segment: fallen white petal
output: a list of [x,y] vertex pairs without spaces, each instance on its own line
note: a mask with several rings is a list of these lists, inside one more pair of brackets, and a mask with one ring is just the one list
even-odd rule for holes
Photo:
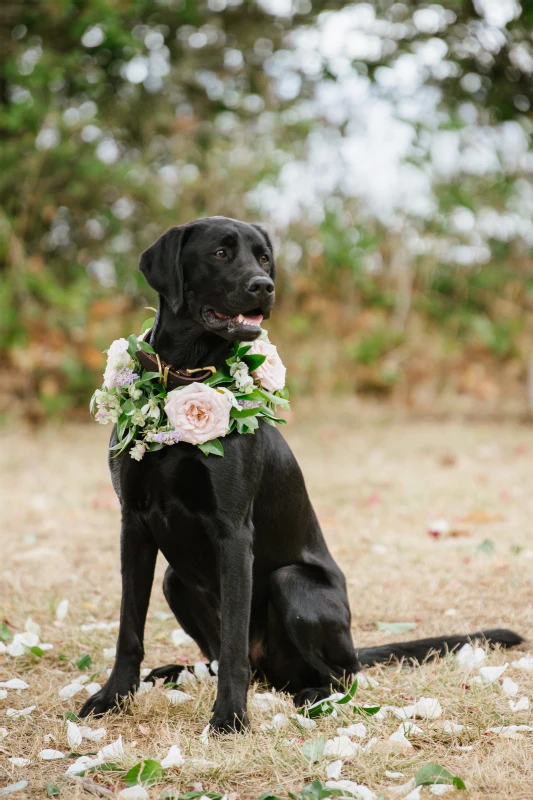
[[126,800],[149,800],[149,795],[146,789],[143,786],[137,785],[121,790],[117,796]]
[[0,727],[0,739],[6,738],[9,734],[9,732],[7,729],[2,727],[1,729]]
[[316,721],[308,717],[296,713],[291,715],[292,719],[296,720],[301,727],[308,730],[316,727]]
[[356,736],[360,738],[364,738],[367,734],[367,730],[366,726],[362,723],[356,723],[344,728],[337,728],[337,734],[340,736]]
[[24,690],[29,688],[29,684],[22,680],[17,678],[14,678],[4,682],[0,682],[0,688],[7,689]]
[[533,657],[530,654],[512,662],[512,666],[515,668],[531,671],[533,671]]
[[69,607],[69,599],[64,599],[59,602],[56,608],[55,614],[56,620],[60,621],[64,620],[67,615]]
[[391,779],[399,779],[404,777],[404,774],[400,772],[389,771],[385,771],[385,776]]
[[170,636],[172,643],[176,646],[182,646],[187,645],[194,644],[194,640],[182,629],[178,628],[173,630]]
[[33,705],[20,710],[16,709],[10,708],[6,710],[6,716],[16,718],[22,717],[31,714],[36,707],[37,706]]
[[80,726],[79,729],[81,734],[83,738],[98,743],[104,740],[106,736],[106,728],[92,729],[88,726]]
[[71,749],[73,749],[80,745],[83,739],[81,730],[78,725],[74,722],[68,720],[67,727],[67,741]]
[[74,696],[84,688],[82,684],[78,681],[73,681],[60,689],[58,693],[60,698],[64,699],[68,699]]
[[34,622],[32,618],[28,617],[25,623],[25,630],[32,633],[36,634],[40,637],[41,630],[40,625]]
[[406,736],[401,725],[398,730],[389,737],[389,741],[391,741],[399,743],[408,749],[413,747],[411,743]]
[[141,678],[145,678],[146,677],[150,674],[151,670],[150,668],[142,668],[140,674]]
[[29,782],[26,780],[22,780],[12,784],[10,784],[2,788],[3,795],[11,794],[27,787]]
[[280,698],[275,695],[275,694],[268,692],[261,693],[257,692],[252,699],[251,704],[255,707],[262,711],[268,711],[273,707],[280,702]]
[[[414,714],[415,705],[411,705],[399,708],[401,707],[391,706],[384,706],[379,710],[384,712],[383,719],[387,712],[391,713],[399,719],[405,720],[411,718]],[[374,718],[378,718],[377,713]]]
[[39,636],[32,632],[25,632],[23,633],[16,633],[7,648],[7,652],[10,656],[15,657],[21,656],[26,654],[29,648],[37,646],[39,643]]
[[[114,646],[110,648],[103,648],[103,655],[105,659],[114,659],[116,655],[116,646]],[[149,669],[148,672],[150,671]]]
[[48,651],[54,648],[54,645],[51,643],[45,643],[41,642],[38,646],[42,651]]
[[65,757],[64,753],[60,751],[52,749],[44,749],[39,753],[39,757],[43,760],[57,760],[61,759]]
[[204,728],[199,738],[200,742],[204,745],[208,745],[209,743],[209,738],[210,726],[208,723]]
[[429,786],[429,792],[437,796],[443,795],[449,791],[453,791],[455,787],[450,784],[434,784]]
[[412,721],[404,721],[400,726],[398,730],[402,730],[405,735],[409,737],[412,736],[416,736],[421,734],[425,731],[421,728]]
[[487,729],[486,733],[491,732],[495,733],[505,738],[520,738],[520,733],[533,731],[533,726],[523,725],[511,725],[507,726],[498,726]]
[[193,667],[194,671],[194,674],[198,680],[205,680],[211,678],[208,666],[203,662],[196,662]]
[[168,699],[171,704],[176,705],[186,702],[192,699],[190,695],[177,689],[167,690],[166,695]]
[[214,674],[214,676],[218,676],[219,661],[215,660],[210,663],[210,666],[211,670]]
[[480,665],[487,657],[485,652],[482,648],[478,647],[475,649],[468,643],[463,645],[457,653],[456,659],[459,666],[470,669],[474,669]]
[[361,751],[364,755],[365,754],[371,751],[377,743],[378,742],[378,738],[376,737],[372,737],[365,745],[361,745],[360,748],[360,753]]
[[97,756],[104,761],[108,759],[112,760],[120,758],[124,755],[124,750],[122,738],[121,734],[118,739],[103,748],[99,750]]
[[6,698],[8,694],[7,691],[7,690],[0,689],[0,700],[2,700]]
[[148,681],[141,681],[136,691],[136,694],[141,695],[150,692],[155,689],[155,685]]
[[330,780],[325,783],[326,788],[345,790],[352,793],[357,800],[376,800],[376,795],[366,785],[357,784],[353,781],[347,780]]
[[108,623],[104,622],[90,623],[84,624],[80,626],[80,630],[87,632],[97,630],[109,631],[119,627],[119,621],[115,621]]
[[20,757],[11,757],[7,760],[13,765],[19,767],[23,767],[29,765],[31,762],[31,760],[26,758]]
[[344,758],[349,758],[354,756],[359,749],[359,745],[357,743],[353,743],[348,736],[342,735],[329,740],[326,742],[323,754],[325,757]]
[[463,745],[465,746],[456,745],[456,747],[455,749],[462,751],[471,751],[475,748],[471,745]]
[[361,672],[357,674],[358,689],[368,689],[375,688],[379,687],[379,683],[376,679],[369,675],[364,672]]
[[85,689],[89,696],[91,696],[97,692],[102,688],[100,684],[96,682],[92,682],[90,683],[85,685]]
[[410,792],[404,799],[405,800],[420,800],[421,790],[422,790],[422,786],[418,786]]
[[93,767],[98,766],[103,763],[103,759],[97,757],[81,756],[72,764],[68,768],[65,773],[67,775],[78,775]]
[[7,646],[3,643],[5,642],[0,641],[0,654],[2,654],[7,653]]
[[518,684],[508,677],[503,680],[501,687],[504,694],[510,697],[513,697],[517,695],[519,690]]
[[454,723],[450,721],[445,721],[443,727],[443,731],[448,734],[458,733],[464,729],[464,725]]
[[282,713],[277,713],[272,720],[271,726],[276,729],[280,729],[285,727],[287,723],[287,717]]
[[498,680],[508,667],[508,662],[504,666],[489,666],[480,668],[479,675],[485,683],[492,683]]
[[196,686],[197,682],[197,679],[194,673],[190,672],[188,669],[184,669],[180,674],[177,681],[177,685],[191,688]]
[[339,759],[330,763],[327,767],[326,774],[328,779],[338,780],[340,777],[343,765],[343,761]]
[[514,702],[511,700],[509,700],[509,706],[512,712],[526,711],[529,710],[530,705],[528,696],[522,696],[518,701]]
[[406,783],[393,787],[389,789],[390,794],[396,797],[396,796],[401,797],[405,796],[413,790],[416,786],[415,779],[411,777]]
[[414,705],[413,710],[413,716],[420,718],[431,719],[436,719],[442,715],[442,708],[438,699],[421,697]]
[[169,750],[167,756],[161,760],[160,764],[163,769],[168,769],[174,767],[181,767],[184,763],[184,759],[181,753],[179,746],[175,745],[172,745]]

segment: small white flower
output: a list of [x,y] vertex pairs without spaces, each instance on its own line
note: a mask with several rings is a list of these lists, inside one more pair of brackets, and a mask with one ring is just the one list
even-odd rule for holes
[[128,386],[128,392],[130,396],[133,400],[135,400],[139,399],[142,395],[142,391],[140,388],[136,388],[134,383],[133,383]]
[[137,461],[141,461],[147,449],[146,445],[142,442],[136,442],[134,446],[130,449],[130,457]]
[[184,764],[184,760],[178,745],[172,745],[169,750],[167,756],[160,761],[162,769],[168,769],[174,767],[180,767]]
[[137,409],[131,417],[132,424],[142,427],[146,424],[146,419],[144,414],[142,410]]
[[158,403],[156,400],[150,399],[141,409],[142,414],[146,415],[148,418],[152,418],[158,421],[160,414],[160,408]]

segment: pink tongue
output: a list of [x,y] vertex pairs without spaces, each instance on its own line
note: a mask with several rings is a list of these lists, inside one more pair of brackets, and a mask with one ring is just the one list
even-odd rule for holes
[[237,323],[245,321],[250,324],[256,325],[260,325],[263,319],[263,314],[253,315],[245,315],[239,314],[232,319],[233,322]]

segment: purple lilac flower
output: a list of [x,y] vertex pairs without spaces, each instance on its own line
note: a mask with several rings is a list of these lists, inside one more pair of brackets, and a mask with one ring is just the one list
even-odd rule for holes
[[247,409],[256,408],[260,406],[262,402],[258,401],[240,400],[239,399],[238,403],[243,409]]
[[140,376],[133,372],[132,368],[125,368],[116,373],[115,382],[115,386],[120,388],[129,385],[133,383],[137,380],[139,380]]
[[173,444],[179,442],[181,439],[181,433],[177,430],[173,430],[169,431],[165,431],[157,433],[150,434],[150,440],[157,443],[164,444]]

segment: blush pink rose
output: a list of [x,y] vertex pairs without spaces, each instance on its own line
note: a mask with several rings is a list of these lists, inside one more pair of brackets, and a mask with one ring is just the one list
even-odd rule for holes
[[194,383],[182,388],[173,390],[167,396],[165,403],[165,412],[173,428],[180,431],[181,440],[196,445],[227,435],[230,422],[230,412],[232,405],[232,397],[228,398],[228,393],[219,391],[202,383]]
[[278,354],[276,346],[269,342],[262,339],[258,339],[253,342],[248,354],[253,354],[264,355],[266,359],[252,374],[265,390],[272,392],[283,389],[285,385],[286,368]]

